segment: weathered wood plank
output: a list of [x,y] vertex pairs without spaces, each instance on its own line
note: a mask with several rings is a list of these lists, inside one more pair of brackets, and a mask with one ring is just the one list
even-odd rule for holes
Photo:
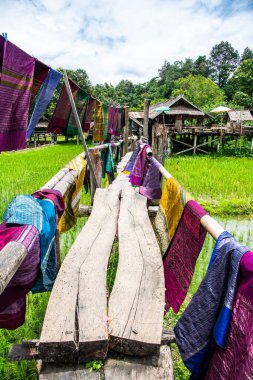
[[127,174],[122,173],[122,172],[124,169],[132,154],[132,152],[129,152],[124,156],[117,166],[117,176],[110,186],[108,187],[111,189],[116,189],[120,191],[126,186],[131,188],[131,184],[129,183],[129,179]]
[[18,242],[9,242],[0,252],[0,294],[2,294],[4,290],[22,263],[25,258],[27,254],[27,250],[24,245]]
[[14,344],[11,348],[8,355],[8,360],[12,361],[29,360],[38,360],[39,358],[38,347],[39,343],[38,339],[33,341],[23,341],[22,344]]
[[[39,349],[40,357],[45,361],[56,361],[70,363],[78,359],[78,325],[77,314],[80,320],[81,313],[89,311],[84,309],[82,304],[78,305],[81,300],[80,295],[78,298],[80,279],[84,275],[79,276],[82,265],[88,262],[94,253],[93,245],[100,249],[96,244],[96,239],[98,239],[102,229],[108,222],[111,216],[111,209],[103,206],[112,191],[104,189],[97,189],[95,196],[95,200],[92,212],[87,222],[71,248],[63,263],[59,272],[49,300],[41,335]],[[104,292],[104,285],[100,278],[95,278],[96,283],[94,289],[90,288],[88,292],[93,292],[93,300],[89,306],[92,310],[92,302],[96,303],[95,300],[102,291]],[[108,348],[103,347],[103,352],[98,352],[94,354],[94,358],[102,357]],[[86,331],[80,331],[80,338],[83,339],[82,336]],[[101,334],[103,343],[105,334]],[[81,330],[85,329],[81,324]],[[98,341],[94,338],[94,342]],[[79,307],[79,312],[76,308]],[[100,238],[100,245],[102,240]],[[82,285],[80,289],[82,292]]]
[[148,216],[146,204],[146,199],[134,191],[132,187],[123,188],[118,225],[119,251],[119,262],[115,281],[109,302],[109,323],[110,345],[112,349],[126,354],[142,356],[154,354],[158,352],[161,342],[163,317],[164,311],[164,276],[163,271],[162,258],[151,223]]
[[[116,233],[120,202],[119,197],[120,192],[116,190],[97,189],[96,192],[100,197],[100,218],[101,222],[97,229],[97,236],[91,247],[87,247],[88,253],[87,257],[80,268],[79,281],[78,308],[79,342],[79,362],[88,360],[105,358],[108,348],[107,305],[107,294],[106,281],[108,262]],[[98,196],[95,201],[98,202]]]
[[69,188],[73,183],[77,177],[78,175],[76,171],[72,170],[71,170],[67,173],[66,173],[64,177],[54,186],[54,190],[56,190],[60,191],[63,196]]
[[109,359],[106,363],[104,370],[106,380],[148,380],[146,379],[155,380],[174,380],[171,352],[169,347],[162,346],[158,357],[133,358],[133,357],[124,358],[124,360]]
[[41,371],[40,370],[39,380],[98,380],[102,380],[101,376],[99,372],[92,371],[92,372],[88,369],[86,369],[82,366],[78,366],[62,365],[59,367],[48,363],[45,365],[43,365]]

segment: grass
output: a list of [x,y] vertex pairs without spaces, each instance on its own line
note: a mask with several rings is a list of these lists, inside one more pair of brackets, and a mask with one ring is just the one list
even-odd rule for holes
[[207,156],[203,157],[198,156],[194,157],[166,158],[165,167],[195,198],[205,209],[213,215],[223,216],[248,215],[253,215],[253,194],[252,190],[253,186],[253,159],[244,157],[240,158],[228,157],[213,157]]

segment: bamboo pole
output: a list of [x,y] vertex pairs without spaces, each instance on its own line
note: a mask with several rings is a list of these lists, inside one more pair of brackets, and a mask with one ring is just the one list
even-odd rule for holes
[[98,186],[97,181],[95,175],[95,171],[92,163],[83,133],[80,121],[75,104],[72,92],[70,86],[66,71],[64,69],[64,80],[67,91],[71,105],[72,109],[75,119],[77,127],[78,127],[79,135],[81,139],[84,149],[85,152],[88,165],[90,167],[90,171],[92,176],[95,188],[99,187]]
[[[200,220],[201,225],[205,228],[208,233],[216,240],[223,231],[224,233],[224,230],[222,226],[220,226],[218,222],[209,215],[204,215]],[[174,177],[162,166],[160,166],[159,169],[160,173],[167,179]],[[157,165],[161,164],[153,157],[151,157],[150,160],[153,160]]]
[[149,140],[148,128],[149,118],[149,108],[151,100],[149,99],[145,99],[144,102],[144,112],[143,129],[143,133],[144,137],[145,137]]

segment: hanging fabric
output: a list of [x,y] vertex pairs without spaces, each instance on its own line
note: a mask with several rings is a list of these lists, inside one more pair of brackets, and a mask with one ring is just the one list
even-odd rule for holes
[[89,151],[90,156],[93,166],[96,179],[99,188],[103,187],[102,186],[102,163],[101,154],[99,150],[97,149],[93,149]]
[[148,168],[144,178],[143,183],[140,187],[139,189],[139,193],[144,196],[148,199],[151,200],[160,199],[162,194],[161,187],[161,175],[159,171],[159,166],[153,161],[152,161],[148,164]]
[[103,103],[103,112],[104,128],[104,141],[108,140],[107,139],[108,129],[108,105]]
[[28,116],[35,63],[35,59],[27,54],[16,46],[10,42],[5,40],[1,35],[0,37],[0,65],[1,69],[0,88],[0,152],[5,151],[22,149],[26,147],[26,132],[28,121]]
[[96,104],[96,99],[94,97],[90,96],[86,112],[85,117],[84,132],[88,133],[90,129],[91,123],[91,122],[93,115]]
[[133,169],[133,167],[135,163],[137,157],[141,148],[139,144],[138,144],[134,151],[133,151],[131,156],[129,160],[126,165],[126,166],[122,172],[122,173],[126,174],[130,174]]
[[147,159],[146,151],[149,147],[149,145],[144,143],[141,147],[132,169],[129,180],[131,184],[136,186],[140,186],[142,185],[145,174],[148,167],[148,162],[147,164],[146,157]]
[[185,365],[191,371],[193,379],[203,379],[209,366],[211,358],[215,348],[215,344],[225,346],[227,340],[228,328],[231,320],[232,310],[237,283],[240,261],[244,254],[250,250],[247,247],[243,246],[225,230],[217,239],[213,252],[214,259],[198,289],[179,320],[174,329],[177,345]]
[[[62,88],[61,93],[56,106],[55,110],[47,128],[47,132],[52,133],[58,134],[62,134],[65,128],[68,121],[71,110],[71,106],[69,98],[65,84],[64,84]],[[71,80],[69,80],[69,82],[72,94],[75,99],[76,94],[78,90],[78,85]]]
[[172,177],[167,180],[163,189],[158,211],[155,220],[154,227],[161,250],[163,256],[167,250],[172,239],[175,233],[177,227],[182,215],[184,207],[188,200],[192,199],[191,197],[180,185],[173,177]]
[[37,59],[35,59],[35,67],[34,71],[33,84],[31,90],[31,95],[33,99],[37,94],[38,94],[40,89],[44,82],[47,76],[50,69],[49,66],[46,65],[42,62]]
[[118,131],[119,117],[119,108],[115,107],[114,112],[113,128],[112,134],[113,136],[117,136],[119,135]]
[[97,101],[96,100],[95,115],[94,126],[94,130],[93,141],[103,141],[104,135],[104,130],[103,111],[103,105],[101,102]]
[[113,135],[114,129],[114,124],[115,116],[114,118],[115,112],[115,108],[113,106],[109,106],[108,109],[108,133],[110,133],[110,135]]
[[27,138],[30,138],[31,134],[33,133],[34,129],[42,116],[53,95],[54,92],[62,76],[62,74],[50,68],[46,79],[42,87],[37,99],[37,102],[33,111],[33,113],[30,120],[27,132]]
[[[79,88],[76,95],[74,99],[77,111],[80,121],[82,129],[83,131],[84,129],[84,121],[87,104],[89,99],[89,95],[86,94],[83,90]],[[66,127],[63,132],[63,135],[69,137],[73,137],[77,135],[79,135],[78,127],[77,127],[73,110],[71,108],[71,110],[68,122]]]

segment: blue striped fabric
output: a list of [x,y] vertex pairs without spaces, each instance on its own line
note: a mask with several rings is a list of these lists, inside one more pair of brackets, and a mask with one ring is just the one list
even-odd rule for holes
[[37,102],[33,111],[29,124],[27,131],[27,138],[30,138],[31,134],[32,134],[34,129],[51,99],[56,88],[62,76],[62,74],[56,71],[51,68],[41,89],[37,99]]
[[[215,245],[211,260],[211,265],[209,265],[207,272],[196,293],[174,328],[177,344],[183,360],[186,366],[192,373],[192,379],[202,379],[207,368],[213,350],[214,342],[217,344],[225,344],[229,325],[231,317],[231,310],[233,303],[236,286],[240,260],[244,253],[250,250],[247,247],[243,246],[226,231],[219,236]],[[215,328],[215,334],[212,333]]]

